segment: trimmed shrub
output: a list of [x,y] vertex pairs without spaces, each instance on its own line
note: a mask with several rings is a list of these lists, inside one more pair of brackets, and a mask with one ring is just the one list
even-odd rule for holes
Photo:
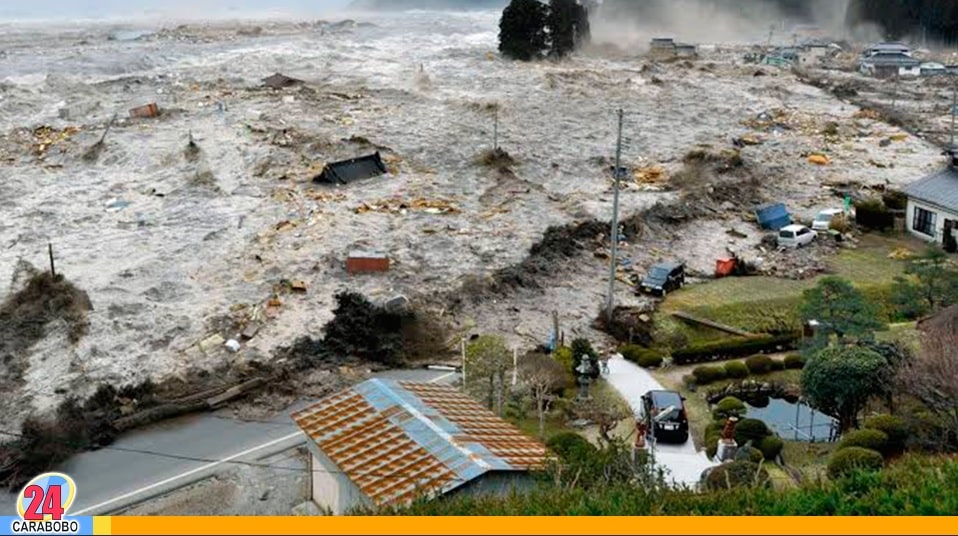
[[562,461],[567,462],[571,460],[587,458],[595,455],[599,449],[582,436],[573,432],[564,432],[556,435],[547,441],[547,447],[559,457]]
[[853,431],[845,434],[842,438],[837,448],[839,450],[854,447],[859,447],[876,451],[884,455],[889,454],[889,438],[885,433],[879,430],[871,429],[862,429]]
[[856,212],[856,221],[859,225],[868,229],[883,231],[884,230],[891,229],[894,225],[894,216],[880,199],[873,199],[864,201],[855,204]]
[[753,446],[748,449],[749,462],[750,461],[757,464],[761,462],[765,459],[762,451],[757,448]]
[[731,379],[744,379],[748,377],[750,373],[748,367],[744,363],[737,361],[733,361],[725,364],[725,369],[727,377]]
[[799,370],[804,368],[805,364],[805,359],[802,355],[798,354],[792,354],[784,357],[784,364],[786,369],[795,370]]
[[712,413],[713,419],[719,422],[719,431],[724,424],[721,422],[731,417],[735,417],[741,419],[746,414],[747,409],[744,403],[736,397],[727,397],[719,401]]
[[706,425],[705,432],[706,435],[713,433],[721,435],[721,433],[724,429],[725,423],[721,421],[713,421]]
[[747,418],[737,423],[735,427],[735,440],[741,446],[747,442],[752,441],[753,445],[758,445],[761,440],[772,434],[764,422],[760,420]]
[[773,461],[778,458],[784,447],[784,441],[776,435],[771,435],[760,440],[758,447],[766,460]]
[[750,373],[754,375],[761,375],[766,374],[772,371],[772,360],[770,357],[763,355],[755,355],[747,359],[745,363]]
[[903,192],[894,190],[886,190],[882,197],[882,201],[887,208],[891,210],[907,210],[908,195]]
[[768,473],[755,462],[747,461],[736,461],[713,468],[705,478],[705,487],[710,490],[725,490],[739,488],[762,487],[767,486],[770,481]]
[[620,353],[628,360],[638,365],[643,368],[654,368],[660,366],[664,359],[662,353],[656,350],[650,349],[635,345],[629,345],[620,349]]
[[828,476],[832,479],[837,479],[852,474],[857,471],[878,471],[883,467],[884,463],[883,457],[879,452],[859,447],[848,447],[834,453],[828,463],[827,468]]
[[730,359],[748,356],[771,351],[777,351],[780,347],[790,350],[796,349],[801,338],[799,334],[789,334],[778,336],[768,336],[749,338],[736,338],[693,346],[671,352],[673,360],[677,365],[685,365]]
[[692,390],[697,383],[696,379],[693,375],[689,374],[687,375],[683,375],[682,379],[683,385]]
[[906,442],[910,434],[908,426],[903,418],[889,415],[881,415],[867,418],[864,423],[864,429],[878,430],[886,434],[887,438],[887,453],[894,455],[904,452]]
[[563,365],[563,366],[569,373],[573,372],[574,364],[574,358],[572,349],[564,346],[557,349],[554,354],[554,358]]
[[695,368],[692,373],[695,378],[698,385],[706,385],[726,379],[725,367],[720,366],[701,366]]
[[771,362],[771,371],[783,371],[787,369],[783,360],[776,360],[772,359]]

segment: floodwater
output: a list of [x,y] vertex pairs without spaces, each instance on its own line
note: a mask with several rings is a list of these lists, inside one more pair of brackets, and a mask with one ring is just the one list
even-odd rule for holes
[[811,442],[824,442],[831,441],[837,427],[837,421],[829,416],[817,411],[803,403],[793,403],[783,400],[771,399],[766,407],[758,408],[747,404],[747,416],[764,422],[784,440]]

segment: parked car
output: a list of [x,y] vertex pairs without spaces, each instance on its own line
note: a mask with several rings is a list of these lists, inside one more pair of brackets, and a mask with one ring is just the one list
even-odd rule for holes
[[777,242],[780,247],[795,248],[799,248],[809,244],[817,238],[817,233],[805,226],[801,225],[790,225],[782,228],[779,232]]
[[643,417],[649,430],[657,442],[684,444],[689,440],[689,424],[684,404],[685,400],[680,394],[674,391],[650,391],[642,396]]
[[681,263],[660,263],[655,265],[651,268],[646,276],[640,283],[640,291],[646,293],[658,296],[664,296],[669,292],[680,289],[685,283],[686,276],[685,271],[685,265]]
[[841,209],[828,209],[822,211],[817,214],[812,223],[812,230],[817,231],[827,232],[830,230],[832,221],[834,220],[836,216],[842,216],[845,212]]

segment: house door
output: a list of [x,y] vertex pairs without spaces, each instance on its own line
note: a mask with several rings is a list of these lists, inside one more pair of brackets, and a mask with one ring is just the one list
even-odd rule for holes
[[946,252],[950,253],[954,253],[958,252],[958,222],[946,219],[944,223],[943,246]]

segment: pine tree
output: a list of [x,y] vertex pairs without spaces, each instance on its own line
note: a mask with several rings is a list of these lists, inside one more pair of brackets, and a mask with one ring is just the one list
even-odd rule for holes
[[574,51],[576,47],[576,30],[579,6],[576,0],[550,0],[549,12],[547,22],[550,40],[550,55],[557,57],[563,57]]
[[548,50],[547,34],[545,30],[548,13],[548,7],[537,0],[512,0],[503,12],[500,22],[499,49],[504,56],[514,59],[528,61],[541,56],[544,51]]

